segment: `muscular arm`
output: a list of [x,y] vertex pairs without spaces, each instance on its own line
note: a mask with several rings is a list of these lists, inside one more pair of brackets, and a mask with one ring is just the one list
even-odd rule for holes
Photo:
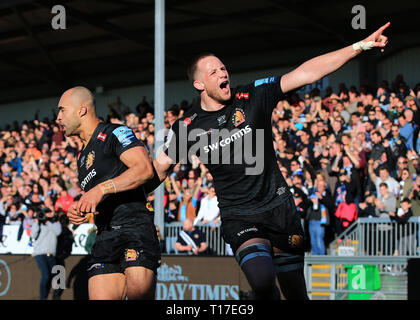
[[335,71],[341,67],[350,60],[358,55],[362,50],[366,50],[375,47],[384,47],[387,42],[387,37],[383,36],[382,33],[390,24],[390,21],[364,40],[363,43],[369,45],[363,49],[355,50],[352,44],[341,49],[316,57],[305,62],[294,70],[284,75],[281,79],[281,88],[284,93],[314,82]]
[[[104,194],[111,193],[120,192],[134,189],[143,184],[152,178],[153,174],[152,164],[151,164],[146,148],[138,146],[130,149],[121,154],[120,159],[128,168],[125,172],[109,181],[104,182],[99,185],[101,188]],[[116,189],[114,191],[114,184]]]

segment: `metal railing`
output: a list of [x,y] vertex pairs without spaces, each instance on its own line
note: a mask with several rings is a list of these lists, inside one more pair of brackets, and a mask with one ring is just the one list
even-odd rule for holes
[[352,224],[329,245],[329,253],[332,255],[344,255],[367,256],[404,256],[413,257],[420,256],[419,244],[420,234],[420,217],[411,217],[406,224],[399,224],[388,218],[359,218]]
[[[206,237],[206,241],[210,250],[210,254],[220,256],[229,255],[229,251],[226,244],[221,235],[220,227],[212,227],[199,223],[194,227],[200,230],[204,233]],[[164,232],[165,238],[165,249],[167,254],[177,254],[178,252],[175,248],[175,244],[178,237],[179,232],[183,229],[181,222],[172,222],[165,224]]]

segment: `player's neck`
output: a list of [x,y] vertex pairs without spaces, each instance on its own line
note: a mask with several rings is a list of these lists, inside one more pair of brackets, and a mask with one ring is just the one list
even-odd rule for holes
[[93,120],[86,123],[85,122],[85,126],[79,135],[82,142],[85,147],[87,144],[90,140],[96,128],[101,121],[99,121],[101,120],[97,118]]
[[201,108],[205,111],[217,111],[225,107],[225,104],[222,103],[208,96],[203,94],[201,97]]

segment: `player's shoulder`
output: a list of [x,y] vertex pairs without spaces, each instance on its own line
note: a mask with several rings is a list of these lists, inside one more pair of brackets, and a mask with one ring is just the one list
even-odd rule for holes
[[128,142],[133,142],[137,139],[132,129],[124,124],[106,123],[102,122],[100,127],[97,139],[101,140],[107,143],[112,143],[117,140],[125,146]]
[[276,76],[270,76],[272,77],[259,78],[251,82],[243,84],[238,85],[232,88],[232,100],[248,100],[252,98],[255,94],[263,92],[266,87],[279,84],[280,78],[282,77]]
[[103,122],[101,123],[102,127],[100,129],[105,132],[113,132],[118,129],[126,129],[132,130],[124,124],[112,123],[107,123]]
[[174,129],[179,128],[182,124],[182,126],[187,127],[197,118],[199,111],[196,106],[193,106],[186,111],[185,112],[182,117],[180,117],[176,120],[174,122],[171,127]]
[[132,129],[124,124],[108,123],[102,123],[102,125],[99,131],[100,131],[99,135],[112,136],[118,137],[123,135],[132,135],[134,134]]
[[252,84],[254,87],[258,87],[271,84],[279,84],[281,76],[269,76],[267,77],[261,78],[254,80]]

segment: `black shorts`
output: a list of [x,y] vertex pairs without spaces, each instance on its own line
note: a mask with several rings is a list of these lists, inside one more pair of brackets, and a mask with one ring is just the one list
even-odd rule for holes
[[280,206],[262,213],[246,215],[234,215],[222,218],[221,231],[223,239],[230,245],[234,253],[245,242],[253,238],[261,238],[269,240],[272,246],[288,253],[302,255],[304,254],[304,234],[300,219],[297,213],[293,197],[289,197]]
[[161,261],[161,255],[160,246],[153,220],[153,214],[147,213],[141,214],[141,216],[128,225],[112,226],[110,230],[105,230],[98,233],[93,246],[89,263],[88,272],[89,277],[100,274],[117,273],[123,273],[127,267],[140,266],[152,270],[156,273]]

